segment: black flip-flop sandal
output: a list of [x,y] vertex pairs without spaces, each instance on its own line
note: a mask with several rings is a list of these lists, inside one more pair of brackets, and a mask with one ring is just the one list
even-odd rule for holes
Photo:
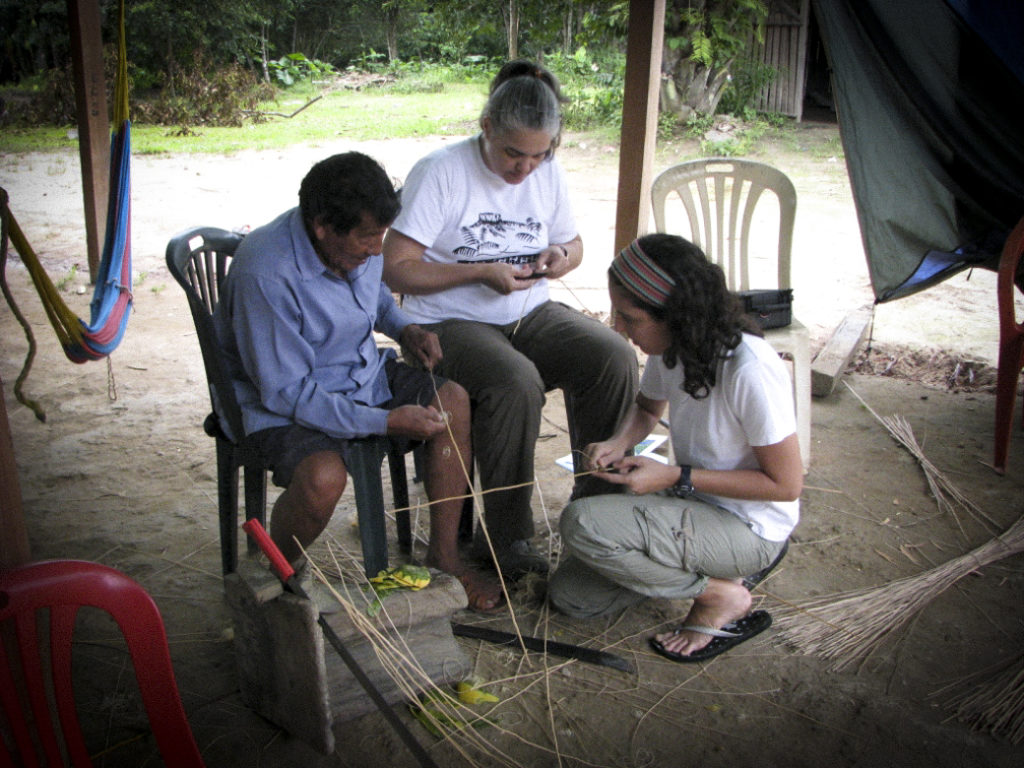
[[691,631],[714,636],[712,641],[705,647],[688,655],[684,655],[673,651],[667,650],[661,642],[654,637],[649,640],[652,649],[657,653],[673,661],[683,663],[694,663],[708,660],[754,637],[770,627],[772,623],[772,617],[767,611],[757,610],[738,620],[728,623],[719,629],[696,625],[683,625],[675,632]]

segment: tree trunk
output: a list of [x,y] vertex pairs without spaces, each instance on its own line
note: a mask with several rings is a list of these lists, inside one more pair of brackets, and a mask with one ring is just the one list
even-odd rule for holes
[[386,35],[389,62],[395,62],[399,59],[398,45],[399,9],[397,3],[390,3],[384,7]]
[[172,35],[168,33],[167,38],[166,70],[168,75],[169,95],[172,99],[176,97],[175,77],[174,76],[177,67],[174,55],[174,41]]
[[267,24],[261,24],[260,41],[262,76],[265,83],[270,83],[269,69],[267,61],[268,57],[267,32]]
[[520,17],[520,10],[518,0],[509,0],[508,9],[508,59],[511,60],[518,58],[518,40]]
[[573,21],[574,17],[573,8],[570,4],[566,9],[563,16],[563,53],[567,56],[571,56],[573,51]]
[[661,110],[674,113],[681,122],[685,122],[695,113],[714,115],[728,81],[730,61],[723,66],[710,68],[678,54],[671,55],[666,48],[663,66],[663,77],[660,91],[661,99]]

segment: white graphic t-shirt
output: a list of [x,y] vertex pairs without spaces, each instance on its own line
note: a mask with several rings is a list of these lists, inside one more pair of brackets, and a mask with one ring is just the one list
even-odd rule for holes
[[[530,263],[538,252],[551,243],[566,243],[578,234],[568,197],[564,172],[554,159],[540,164],[520,185],[509,184],[486,167],[481,156],[479,135],[434,152],[417,162],[401,191],[402,209],[392,228],[426,246],[424,261],[439,263],[474,263],[498,261],[515,264]],[[482,284],[461,285],[434,294],[405,296],[402,308],[418,322],[427,323],[456,318],[502,325],[512,323],[548,299],[547,279],[533,280],[529,289],[503,295]]]

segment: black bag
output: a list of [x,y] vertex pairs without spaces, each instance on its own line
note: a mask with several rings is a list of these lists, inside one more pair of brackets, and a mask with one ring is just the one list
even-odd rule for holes
[[765,290],[744,290],[737,293],[744,307],[744,311],[752,316],[762,329],[767,329],[783,327],[790,325],[792,318],[792,289],[778,290],[779,289]]

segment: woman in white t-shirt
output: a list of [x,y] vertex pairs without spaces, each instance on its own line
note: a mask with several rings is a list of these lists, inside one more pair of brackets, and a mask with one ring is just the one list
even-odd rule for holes
[[[403,309],[422,326],[438,334],[444,357],[436,372],[465,386],[473,402],[473,445],[484,495],[486,529],[504,575],[513,578],[527,571],[547,571],[547,562],[530,543],[534,530],[531,501],[535,446],[546,392],[559,388],[564,392],[571,445],[578,459],[585,445],[609,437],[634,400],[638,379],[636,355],[628,343],[609,327],[549,298],[548,281],[563,277],[582,262],[583,248],[569,201],[565,176],[554,155],[561,133],[561,93],[555,76],[530,62],[515,61],[505,65],[493,81],[477,135],[429,154],[415,165],[402,188],[402,209],[384,241],[384,279],[393,290],[403,294]],[[588,477],[573,490],[576,497],[615,488]],[[491,551],[478,528],[474,549],[483,556]]]
[[[608,273],[615,326],[649,355],[634,406],[611,438],[586,447],[586,461],[600,479],[626,487],[633,495],[600,496],[573,501],[563,513],[560,522],[565,554],[549,585],[549,598],[562,612],[582,618],[601,615],[650,597],[694,600],[680,628],[651,638],[653,649],[674,661],[704,661],[763,631],[772,621],[766,611],[751,611],[750,590],[784,555],[788,538],[798,520],[803,477],[788,369],[743,313],[737,298],[727,290],[724,274],[695,245],[675,235],[655,234],[639,238],[617,255]],[[648,435],[668,408],[674,464],[628,455],[628,450]]]

